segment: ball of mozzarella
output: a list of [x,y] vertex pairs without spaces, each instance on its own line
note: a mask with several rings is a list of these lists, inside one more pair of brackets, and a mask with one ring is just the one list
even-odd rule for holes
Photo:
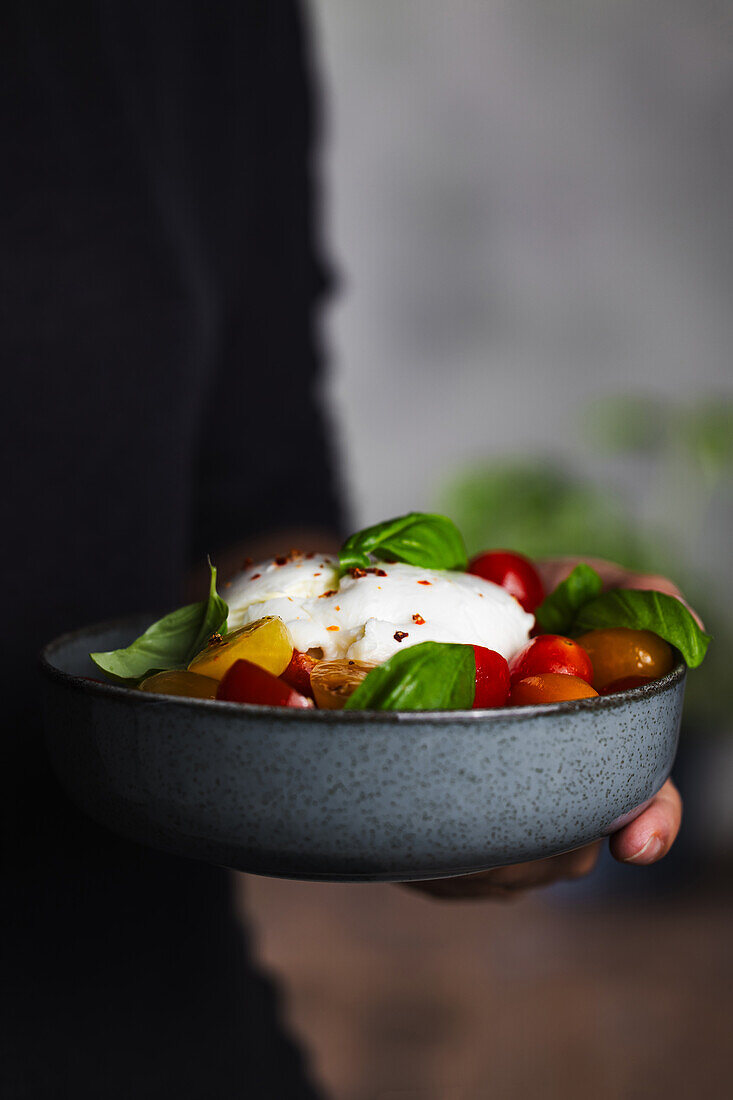
[[275,558],[250,567],[234,578],[224,595],[229,605],[228,629],[233,629],[271,614],[284,620],[298,651],[319,650],[326,659],[346,658],[381,663],[402,649],[424,641],[452,642],[479,645],[496,651],[509,659],[527,643],[535,618],[524,611],[516,599],[499,586],[469,573],[426,569],[401,563],[379,563],[372,569],[338,578],[338,560],[328,555],[292,555],[287,558]]

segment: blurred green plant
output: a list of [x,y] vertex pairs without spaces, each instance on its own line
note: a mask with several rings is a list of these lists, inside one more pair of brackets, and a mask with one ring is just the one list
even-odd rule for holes
[[[573,449],[579,453],[572,463],[542,457],[488,461],[456,475],[442,490],[437,505],[457,522],[471,555],[489,547],[517,549],[532,557],[591,556],[609,559],[636,571],[666,574],[679,584],[698,609],[714,639],[704,665],[688,681],[688,712],[697,725],[729,725],[733,699],[733,683],[727,659],[733,643],[733,604],[722,596],[720,572],[727,568],[727,551],[722,567],[711,570],[707,544],[712,536],[730,540],[730,520],[733,492],[733,402],[728,398],[680,405],[645,395],[624,395],[596,401],[576,418],[582,434]],[[624,487],[614,481],[614,460],[643,474]],[[604,453],[607,461],[599,476],[588,473]]]
[[516,548],[532,557],[551,557],[577,554],[610,558],[629,563],[631,568],[645,569],[651,561],[637,528],[626,514],[622,502],[614,491],[603,491],[579,478],[557,462],[543,459],[499,460],[462,474],[449,485],[443,496],[443,505],[462,531],[469,553],[473,554],[488,546]]
[[717,486],[721,481],[729,479],[733,470],[733,403],[727,402],[718,403],[708,402],[690,410],[688,414],[682,417],[679,426],[682,441],[691,458],[695,461],[706,480],[709,488]]
[[733,473],[733,403],[728,397],[708,398],[701,402],[676,405],[655,397],[622,395],[598,400],[588,407],[583,418],[585,438],[596,447],[617,454],[656,455],[667,461],[673,453],[678,458],[682,457],[705,484],[706,488],[713,488]]
[[643,395],[635,396],[620,395],[602,399],[591,404],[585,411],[583,419],[584,435],[597,447],[601,447],[610,452],[650,454],[658,450],[666,443],[671,425],[668,406],[657,398]]

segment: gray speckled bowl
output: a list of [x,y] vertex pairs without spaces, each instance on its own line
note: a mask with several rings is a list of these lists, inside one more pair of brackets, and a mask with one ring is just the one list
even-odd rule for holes
[[119,834],[168,851],[254,873],[306,879],[396,881],[462,874],[569,850],[605,835],[639,813],[669,775],[676,749],[685,683],[684,664],[651,685],[604,698],[531,707],[479,711],[367,713],[260,707],[148,694],[83,679],[96,673],[87,653],[126,645],[152,621],[147,617],[89,628],[53,641],[43,652],[47,743],[54,767],[71,798],[90,815]]

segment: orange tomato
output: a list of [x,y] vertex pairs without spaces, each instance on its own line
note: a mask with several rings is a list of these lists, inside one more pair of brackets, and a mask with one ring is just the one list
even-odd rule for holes
[[593,686],[599,691],[615,681],[634,676],[642,676],[653,679],[666,675],[674,666],[674,654],[671,646],[652,631],[623,628],[606,628],[591,631],[580,636],[577,641],[590,656],[594,671]]
[[618,679],[609,683],[599,690],[599,694],[603,696],[625,691],[652,682],[653,678],[641,676],[630,676]]
[[509,699],[509,705],[531,705],[595,697],[599,694],[583,679],[577,676],[558,673],[545,673],[526,677],[516,682],[512,687]]
[[202,698],[215,699],[219,682],[211,678],[187,671],[180,671],[162,671],[147,678],[139,685],[141,690],[148,692],[195,698]]

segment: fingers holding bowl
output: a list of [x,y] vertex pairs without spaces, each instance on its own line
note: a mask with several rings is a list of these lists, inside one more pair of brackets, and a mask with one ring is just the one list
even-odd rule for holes
[[[550,885],[558,881],[579,879],[591,873],[597,862],[602,842],[598,841],[579,849],[546,859],[511,865],[469,875],[421,882],[405,883],[410,889],[438,900],[508,900],[519,897],[528,890]],[[611,853],[618,861],[644,866],[657,862],[671,849],[679,831],[682,813],[682,799],[672,780],[667,780],[645,811],[639,817],[612,836],[609,843]]]
[[691,613],[700,627],[704,629],[703,621],[695,609],[691,607],[676,584],[662,575],[635,573],[616,563],[593,557],[562,557],[535,562],[535,566],[542,580],[546,593],[552,592],[560,583],[566,579],[576,565],[583,561],[590,566],[600,575],[604,590],[620,588],[657,591],[674,597],[684,604]]
[[652,864],[666,855],[675,840],[680,828],[682,813],[682,799],[672,780],[667,780],[645,811],[636,819],[613,835],[610,839],[610,851],[614,858],[621,862],[632,863],[642,866]]
[[439,900],[492,900],[517,898],[528,890],[550,885],[558,881],[578,879],[590,873],[596,864],[602,842],[598,841],[582,848],[545,859],[510,865],[470,875],[404,884],[411,889]]

